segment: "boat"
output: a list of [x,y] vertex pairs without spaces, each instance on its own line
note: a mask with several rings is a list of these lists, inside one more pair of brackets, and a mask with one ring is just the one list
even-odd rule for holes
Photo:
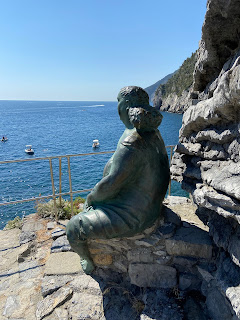
[[96,139],[94,140],[93,141],[92,147],[95,148],[99,147],[100,146],[99,142],[100,141]]
[[9,141],[8,140],[8,138],[3,136],[4,137],[0,140],[3,142]]
[[26,147],[25,152],[30,155],[33,155],[34,154],[34,150],[32,149],[32,145],[26,145]]

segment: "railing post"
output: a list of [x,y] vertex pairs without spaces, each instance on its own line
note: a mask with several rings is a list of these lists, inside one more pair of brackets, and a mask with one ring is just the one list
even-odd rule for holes
[[56,199],[55,192],[54,179],[53,174],[52,163],[52,159],[49,159],[50,170],[51,176],[52,189],[53,195],[54,206],[55,216],[56,221],[57,219],[57,210]]
[[[171,167],[171,163],[173,154],[173,146],[170,146],[170,165]],[[168,195],[171,196],[171,176],[169,182],[169,186],[168,191],[169,189]]]
[[[60,156],[59,159],[59,192],[61,195],[62,189],[62,179],[61,166],[61,162],[62,158]],[[62,197],[60,194],[59,198],[60,206],[62,205]]]
[[[0,202],[0,207],[3,206],[21,203],[38,200],[45,199],[53,198],[54,201],[55,217],[57,221],[57,204],[56,200],[59,195],[60,201],[60,205],[62,200],[62,196],[66,196],[70,195],[71,201],[71,213],[73,216],[73,194],[78,194],[82,192],[86,193],[92,190],[92,189],[81,190],[73,191],[72,188],[71,174],[70,161],[70,157],[84,156],[91,155],[96,155],[103,154],[114,153],[114,151],[107,151],[105,152],[92,153],[80,154],[76,154],[47,157],[27,159],[11,160],[0,161],[0,164],[14,163],[38,161],[43,160],[49,160],[51,177],[52,187],[52,195],[35,197],[19,200],[4,202]],[[61,161],[62,157],[66,157],[68,160],[68,170],[69,180],[70,192],[66,192],[62,193],[62,176]],[[57,158],[59,159],[59,193],[55,193],[54,179],[52,165],[52,160]],[[170,165],[173,155],[173,149],[175,146],[170,145],[165,147],[170,149]],[[169,185],[169,195],[171,195],[171,179]]]
[[69,183],[70,191],[71,207],[71,214],[73,217],[73,197],[72,188],[71,173],[70,162],[70,158],[71,157],[67,156],[68,163],[68,167]]

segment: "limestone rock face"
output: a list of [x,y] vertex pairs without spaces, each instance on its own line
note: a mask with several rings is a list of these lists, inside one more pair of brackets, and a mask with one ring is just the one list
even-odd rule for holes
[[[192,195],[192,199],[198,207],[197,213],[204,223],[208,224],[210,234],[215,243],[231,262],[231,269],[234,265],[238,269],[240,265],[240,155],[240,40],[239,36],[240,16],[240,0],[209,0],[207,4],[207,11],[203,25],[201,41],[194,73],[194,88],[197,92],[200,101],[195,105],[190,106],[183,116],[183,121],[178,144],[172,161],[171,172],[173,178],[182,183],[182,187]],[[219,289],[219,294],[212,289],[206,289],[207,305],[211,314],[216,314],[214,308],[217,304],[222,305],[221,301],[228,301],[232,299]],[[237,319],[240,319],[240,312],[236,311]],[[218,304],[213,302],[213,297],[218,300]],[[235,288],[237,284],[233,282],[231,287]],[[213,281],[219,281],[214,276]],[[221,270],[219,264],[217,271]],[[224,309],[219,313],[224,314]],[[220,282],[225,281],[223,277]]]
[[236,0],[223,1],[219,0],[210,0],[207,5],[207,9],[200,46],[198,60],[195,67],[194,82],[195,89],[204,90],[202,94],[206,99],[190,107],[183,116],[183,123],[180,133],[179,143],[176,150],[171,169],[173,177],[182,183],[183,188],[191,193],[194,201],[199,207],[211,210],[226,218],[231,218],[237,222],[236,227],[240,222],[240,100],[240,42],[236,35],[240,20],[240,1]]
[[194,78],[194,90],[203,91],[210,82],[217,78],[226,61],[236,52],[239,47],[239,30],[240,18],[239,14],[240,0],[208,0],[207,5],[207,10],[204,23],[202,29],[202,38],[199,46],[197,63],[195,67]]
[[155,92],[153,100],[154,107],[163,111],[175,113],[182,113],[190,107],[198,102],[198,93],[193,92],[193,73],[197,57],[196,51],[190,57],[185,60],[181,66],[172,76],[166,83],[161,83]]
[[194,102],[195,101],[190,98],[191,93],[187,90],[186,90],[182,92],[181,96],[179,96],[175,93],[172,93],[165,98],[163,98],[159,95],[155,95],[154,100],[154,106],[162,111],[165,111],[173,113],[179,113],[181,114],[189,108],[189,106],[193,104]]

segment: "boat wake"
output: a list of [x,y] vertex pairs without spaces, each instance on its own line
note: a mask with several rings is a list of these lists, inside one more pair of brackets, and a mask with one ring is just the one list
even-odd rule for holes
[[80,106],[83,108],[92,108],[104,106],[105,105],[92,105],[88,106]]

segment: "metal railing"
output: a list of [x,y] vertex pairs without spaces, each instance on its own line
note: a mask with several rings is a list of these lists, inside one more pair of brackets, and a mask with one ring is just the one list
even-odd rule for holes
[[[54,203],[55,216],[57,220],[57,209],[56,200],[58,196],[61,204],[62,196],[69,195],[71,204],[71,212],[73,216],[73,195],[83,193],[89,192],[93,189],[72,190],[72,184],[71,173],[70,158],[75,157],[79,157],[93,155],[110,154],[116,151],[106,151],[104,152],[96,152],[80,154],[75,154],[55,156],[26,159],[12,160],[0,161],[0,164],[16,163],[36,161],[49,160],[49,164],[51,180],[52,190],[52,194],[45,196],[41,196],[35,197],[19,200],[3,202],[0,202],[0,206],[4,206],[9,205],[22,203],[26,202],[35,201],[52,198]],[[61,166],[63,158],[67,158],[68,169],[69,187],[69,192],[62,192],[62,166]],[[52,159],[59,159],[59,191],[57,194],[55,191],[55,185],[53,172]],[[165,146],[168,150],[170,147],[170,155],[169,160],[171,164],[172,157],[174,145]],[[169,182],[168,194],[171,195],[171,178]]]

